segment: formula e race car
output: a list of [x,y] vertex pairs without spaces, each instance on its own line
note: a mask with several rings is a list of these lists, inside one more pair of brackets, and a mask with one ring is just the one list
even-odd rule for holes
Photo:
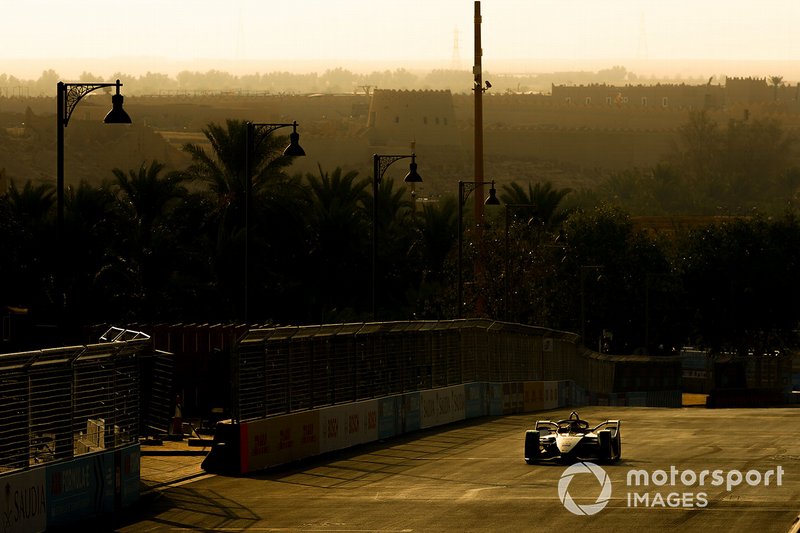
[[618,461],[621,456],[620,420],[608,420],[590,428],[590,424],[573,411],[568,419],[555,421],[537,420],[534,430],[527,430],[525,434],[524,456],[526,463],[531,464],[541,461],[551,461],[572,462],[584,460],[595,460],[605,462]]

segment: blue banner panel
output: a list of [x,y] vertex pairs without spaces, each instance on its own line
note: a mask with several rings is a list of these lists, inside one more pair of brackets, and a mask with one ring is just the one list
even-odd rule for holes
[[489,415],[499,416],[504,414],[503,411],[504,402],[503,393],[503,387],[501,383],[488,383],[486,386],[486,400],[489,410]]
[[471,418],[485,416],[487,413],[485,398],[485,383],[469,383],[464,385],[465,393],[465,414],[466,418]]
[[114,452],[104,453],[88,454],[66,462],[54,464],[46,468],[46,485],[48,508],[48,527],[65,525],[113,511],[115,497]]
[[123,508],[129,507],[134,504],[139,500],[140,478],[140,459],[141,455],[140,450],[140,445],[138,444],[120,450],[121,461],[119,466],[120,468],[120,502]]
[[378,435],[379,439],[387,438],[398,435],[398,406],[400,398],[395,395],[390,397],[382,398],[378,400]]
[[400,397],[400,422],[399,429],[401,434],[419,430],[421,425],[421,400],[419,391],[405,394]]

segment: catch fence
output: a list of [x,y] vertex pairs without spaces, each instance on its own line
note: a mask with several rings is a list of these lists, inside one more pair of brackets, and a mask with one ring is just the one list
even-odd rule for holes
[[610,391],[613,381],[613,362],[589,358],[578,348],[577,335],[548,329],[477,319],[466,320],[336,324],[330,325],[250,329],[239,342],[232,364],[232,419],[250,420],[342,403],[477,381],[503,382],[571,379],[588,388],[592,380],[602,381]]
[[166,427],[168,414],[165,407],[170,404],[165,397],[171,386],[171,371],[169,354],[154,351],[148,335],[111,327],[97,344],[56,348],[0,355],[0,472],[30,467],[55,460],[68,459],[78,455],[138,442],[142,424]]

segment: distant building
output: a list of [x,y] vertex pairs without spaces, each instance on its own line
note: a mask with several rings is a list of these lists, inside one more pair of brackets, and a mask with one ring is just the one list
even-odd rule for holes
[[702,109],[728,107],[745,104],[763,104],[779,101],[784,104],[791,103],[797,104],[800,86],[774,85],[765,78],[745,77],[728,77],[723,84],[712,85],[711,80],[704,85],[668,84],[618,86],[602,84],[578,85],[552,85],[552,98],[557,103],[581,106],[594,106],[678,109]]
[[710,107],[719,107],[725,103],[725,86],[714,85],[657,84],[653,85],[630,85],[618,86],[601,84],[575,86],[552,85],[552,98],[557,103],[580,106],[592,106],[676,109],[702,109]]
[[428,146],[459,146],[461,142],[456,122],[452,95],[450,91],[401,91],[376,89],[373,93],[367,121],[369,143],[374,146],[387,145],[407,145],[413,142]]

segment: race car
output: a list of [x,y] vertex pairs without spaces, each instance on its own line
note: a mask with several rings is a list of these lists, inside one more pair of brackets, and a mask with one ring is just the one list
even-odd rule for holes
[[537,420],[534,430],[527,430],[525,434],[524,456],[526,463],[531,464],[541,461],[575,462],[585,460],[593,460],[605,462],[618,461],[621,457],[620,420],[607,420],[592,428],[587,421],[581,419],[574,410],[567,419],[555,421],[545,420]]

